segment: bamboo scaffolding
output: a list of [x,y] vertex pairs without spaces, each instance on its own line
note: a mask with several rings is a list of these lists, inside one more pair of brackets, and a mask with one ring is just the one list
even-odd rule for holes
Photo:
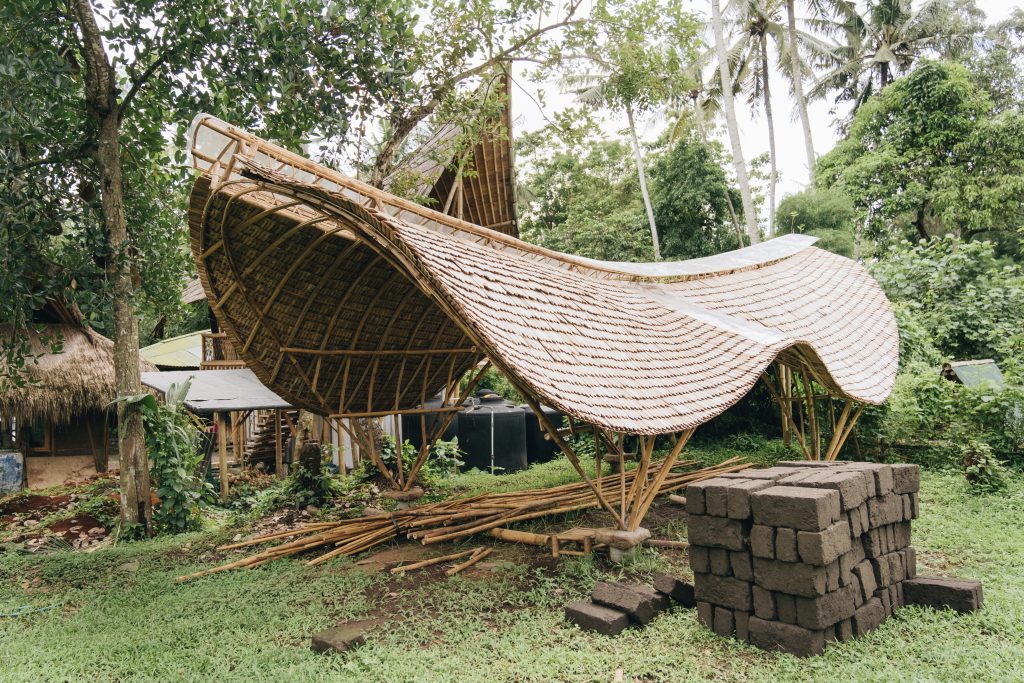
[[[264,549],[248,557],[177,578],[179,582],[237,568],[254,568],[270,561],[319,549],[327,549],[326,553],[307,562],[307,566],[314,566],[335,557],[354,555],[399,537],[414,539],[426,545],[462,539],[518,522],[575,511],[602,508],[591,486],[584,482],[575,482],[551,488],[477,495],[467,498],[433,503],[388,514],[312,524],[297,529],[274,533],[218,547],[221,551],[238,550],[288,538],[292,540]],[[663,494],[678,490],[693,482],[744,469],[752,466],[737,457],[709,467],[697,468],[695,461],[681,461],[666,469],[664,460],[654,461],[639,489]],[[640,474],[639,468],[622,474],[628,487]]]

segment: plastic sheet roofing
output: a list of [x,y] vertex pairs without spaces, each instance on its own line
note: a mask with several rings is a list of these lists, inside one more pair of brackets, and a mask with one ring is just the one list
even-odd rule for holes
[[647,264],[604,263],[549,251],[424,208],[355,181],[215,119],[201,116],[192,126],[193,162],[201,174],[193,190],[189,217],[192,247],[204,289],[231,342],[259,379],[293,404],[323,414],[380,414],[411,409],[485,357],[534,397],[576,418],[615,431],[648,435],[690,429],[716,416],[741,398],[775,360],[809,365],[816,379],[836,396],[877,404],[891,392],[898,364],[898,333],[890,305],[876,282],[854,261],[812,247],[812,238],[794,235],[705,259]]
[[285,409],[291,408],[290,404],[261,383],[250,369],[232,369],[228,370],[194,370],[155,372],[143,372],[141,378],[144,385],[165,394],[172,384],[180,384],[191,378],[191,384],[185,400],[186,407],[192,412],[204,414],[220,411],[235,411]]

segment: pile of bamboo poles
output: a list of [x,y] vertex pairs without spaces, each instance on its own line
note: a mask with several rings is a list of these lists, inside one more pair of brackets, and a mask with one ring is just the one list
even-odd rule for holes
[[[556,487],[500,493],[486,493],[466,498],[443,501],[381,515],[309,524],[297,529],[275,533],[219,547],[220,551],[235,550],[293,537],[298,537],[245,558],[178,578],[178,582],[237,568],[255,568],[273,560],[317,549],[330,548],[327,552],[306,562],[306,566],[314,566],[341,555],[354,555],[401,536],[419,540],[425,545],[458,540],[499,527],[546,516],[599,507],[598,497],[586,482],[579,482]],[[751,467],[739,458],[733,458],[714,466],[696,469],[697,461],[680,461],[657,485],[659,494],[678,490],[693,482]],[[652,463],[651,467],[592,479],[598,490],[619,486],[622,475],[629,487],[639,474],[647,479],[646,485],[655,485],[659,463]],[[674,471],[682,467],[688,471]]]

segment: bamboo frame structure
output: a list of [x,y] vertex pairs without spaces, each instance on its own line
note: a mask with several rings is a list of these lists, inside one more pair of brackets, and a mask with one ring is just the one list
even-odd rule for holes
[[[834,461],[851,434],[866,404],[851,399],[835,396],[826,390],[822,394],[817,390],[813,367],[802,359],[796,359],[801,365],[794,368],[780,361],[775,363],[776,376],[774,381],[767,371],[762,378],[773,399],[779,407],[784,435],[795,437],[806,460],[816,460]],[[822,403],[828,412],[827,429],[823,429],[821,422],[824,416],[818,405]],[[835,408],[836,400],[843,400],[843,406],[837,418]],[[792,417],[794,403],[798,407],[797,418]],[[799,390],[795,390],[794,377],[800,380]]]
[[[803,402],[775,396],[787,408],[783,420],[809,459],[835,458],[864,404],[883,401],[893,386],[898,358],[898,336],[891,308],[880,288],[858,263],[811,247],[814,238],[794,234],[714,257],[673,263],[633,264],[598,262],[546,250],[372,188],[211,117],[200,116],[191,130],[193,164],[201,173],[193,188],[189,213],[191,245],[201,282],[225,332],[253,372],[291,404],[319,414],[359,419],[400,413],[423,415],[425,399],[440,392],[451,402],[453,382],[486,360],[513,382],[602,508],[622,530],[638,528],[671,464],[650,473],[657,435],[671,435],[671,459],[677,458],[694,429],[740,400],[775,361],[792,370],[795,385],[807,389]],[[541,402],[567,415],[570,432],[591,428],[598,444],[596,480],[589,477],[559,428],[540,411]],[[836,420],[827,446],[819,438],[836,411],[817,409],[814,384],[851,404]],[[624,434],[640,436],[639,474],[631,479],[625,471]],[[390,485],[408,491],[426,457],[422,448],[409,472],[386,473]],[[600,468],[605,450],[619,461],[617,483]],[[443,425],[461,405],[445,405]],[[369,442],[368,454],[380,468],[380,457]]]

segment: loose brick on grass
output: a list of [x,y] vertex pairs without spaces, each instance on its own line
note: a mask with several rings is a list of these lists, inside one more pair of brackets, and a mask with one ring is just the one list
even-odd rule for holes
[[960,612],[974,612],[983,606],[983,592],[981,582],[976,580],[922,577],[918,577],[903,582],[904,599],[907,604],[927,606],[936,609],[948,608]]
[[565,615],[567,620],[577,625],[584,630],[596,632],[609,636],[617,635],[629,626],[630,620],[626,613],[612,608],[587,601],[579,601],[565,606]]
[[688,582],[666,573],[656,573],[653,578],[653,585],[656,590],[668,596],[683,607],[690,608],[694,607],[696,603],[694,596],[694,586]]
[[600,581],[595,584],[591,597],[594,602],[626,613],[632,621],[642,625],[646,624],[656,615],[656,607],[655,602],[651,595],[640,592],[621,584]]

